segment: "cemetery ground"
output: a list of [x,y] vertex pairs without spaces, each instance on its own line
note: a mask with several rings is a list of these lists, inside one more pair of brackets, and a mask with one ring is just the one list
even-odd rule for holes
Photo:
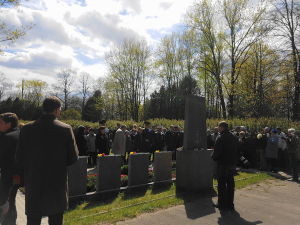
[[[138,216],[143,213],[147,213],[152,212],[178,205],[183,205],[187,200],[192,201],[200,197],[196,194],[177,194],[175,184],[158,187],[148,187],[147,189],[136,191],[124,191],[113,197],[100,202],[85,202],[66,212],[64,222],[65,225],[88,225],[113,223]],[[275,178],[265,173],[251,173],[241,172],[235,177],[236,183],[236,188],[238,189],[247,187],[257,183],[264,182]],[[216,191],[216,181],[214,181],[214,188]]]

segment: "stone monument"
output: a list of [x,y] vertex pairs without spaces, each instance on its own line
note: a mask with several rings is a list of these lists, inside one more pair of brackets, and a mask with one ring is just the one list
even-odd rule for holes
[[196,192],[204,190],[210,190],[213,186],[213,163],[211,156],[212,151],[206,149],[207,145],[206,134],[206,115],[205,98],[196,96],[188,96],[186,99],[185,112],[184,135],[184,143],[183,150],[177,151],[176,160],[176,185],[178,190],[188,191],[192,191]]
[[148,172],[150,155],[149,153],[137,153],[135,154],[129,155],[128,168],[128,187],[135,186],[146,184],[149,182],[149,176]]
[[96,191],[99,192],[108,190],[112,190],[119,189],[121,184],[120,178],[121,174],[121,169],[122,157],[119,155],[109,155],[107,156],[99,157],[97,160],[97,173],[98,175],[96,185]]
[[72,165],[68,167],[68,180],[69,196],[75,196],[84,195],[86,194],[87,186],[87,161],[88,157],[84,156],[79,156],[79,159]]

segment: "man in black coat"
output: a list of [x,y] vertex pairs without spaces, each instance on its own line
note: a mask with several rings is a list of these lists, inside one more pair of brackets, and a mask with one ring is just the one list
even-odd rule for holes
[[16,223],[17,213],[15,203],[16,194],[18,189],[18,185],[13,185],[13,177],[14,173],[15,157],[17,145],[19,137],[18,118],[16,114],[12,113],[4,113],[0,115],[0,130],[1,134],[0,139],[0,169],[1,173],[0,184],[0,223],[3,225],[15,225]]
[[145,152],[150,153],[152,154],[154,151],[154,136],[155,138],[154,131],[149,127],[151,127],[151,123],[147,121],[144,122],[145,126],[145,129],[142,131],[141,136],[141,152]]
[[218,128],[220,133],[216,140],[215,146],[214,147],[214,151],[212,155],[213,160],[217,162],[217,170],[218,192],[218,204],[214,206],[222,210],[227,209],[234,210],[234,190],[235,186],[234,179],[236,160],[237,150],[237,141],[233,134],[229,132],[227,123],[223,121],[224,122],[220,122]]
[[110,152],[109,145],[109,139],[108,135],[105,131],[106,127],[100,125],[99,132],[96,136],[96,140],[95,142],[97,154],[103,154],[109,155],[109,150]]
[[72,127],[56,119],[60,115],[61,109],[61,103],[59,99],[55,97],[47,97],[43,103],[43,109],[44,113],[41,118],[31,123],[25,125],[20,132],[19,145],[17,151],[17,165],[20,171],[24,171],[24,183],[26,192],[25,197],[25,213],[27,216],[27,225],[40,225],[43,216],[49,216],[49,225],[62,225],[63,221],[63,215],[64,211],[68,206],[68,194],[67,167],[76,162],[78,158],[78,151],[72,128]]

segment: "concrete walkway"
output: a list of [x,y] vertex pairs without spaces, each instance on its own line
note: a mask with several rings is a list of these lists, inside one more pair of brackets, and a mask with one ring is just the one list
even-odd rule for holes
[[117,223],[119,225],[194,225],[198,224],[205,225],[213,225],[217,224],[222,225],[254,225],[258,224],[273,225],[300,225],[300,184],[295,182],[278,180],[271,180],[236,191],[235,202],[236,212],[221,212],[213,207],[212,208],[212,203],[217,201],[216,197],[211,198],[203,197],[196,200],[187,200],[184,205],[174,207],[164,210],[159,211],[154,213],[144,214],[134,219],[129,220]]
[[[16,197],[16,201],[17,215],[17,225],[26,225],[27,219],[26,220],[25,209],[25,198],[24,194],[19,191],[18,192]],[[48,219],[43,217],[41,225],[48,225]]]

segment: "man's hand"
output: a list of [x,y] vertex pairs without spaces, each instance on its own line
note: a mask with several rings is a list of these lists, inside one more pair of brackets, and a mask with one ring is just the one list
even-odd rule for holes
[[0,221],[2,221],[3,217],[8,213],[9,209],[9,204],[7,200],[3,205],[0,205]]

